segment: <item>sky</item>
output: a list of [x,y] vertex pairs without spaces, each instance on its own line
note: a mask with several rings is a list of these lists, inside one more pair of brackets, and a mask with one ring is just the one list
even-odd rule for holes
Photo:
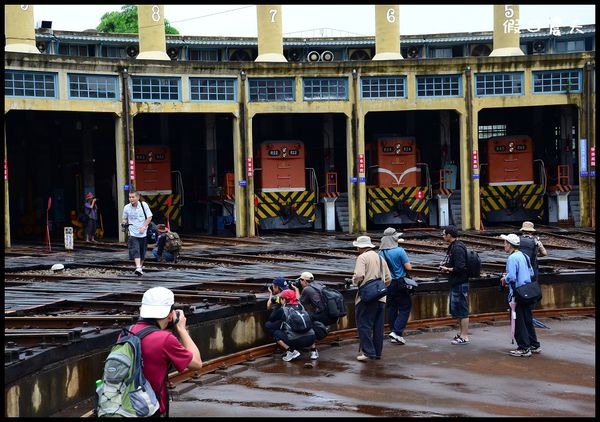
[[[294,5],[282,4],[282,26],[283,36],[298,37],[355,36],[375,36],[375,5]],[[257,37],[256,6],[247,4],[234,5],[218,4],[214,5],[164,5],[165,18],[183,35],[203,36]],[[493,31],[493,5],[472,5],[468,4],[450,5],[400,5],[400,35],[412,35],[461,32]],[[52,21],[52,30],[80,31],[96,28],[103,14],[112,11],[120,11],[122,5],[109,4],[99,5],[46,5],[34,5],[34,21]],[[520,5],[521,29],[549,28],[553,26],[575,26],[595,23],[595,6],[591,4],[580,4],[556,5]]]

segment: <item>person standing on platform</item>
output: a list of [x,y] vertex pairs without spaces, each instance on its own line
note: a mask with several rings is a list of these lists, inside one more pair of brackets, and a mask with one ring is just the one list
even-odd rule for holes
[[95,235],[97,228],[97,221],[98,217],[97,212],[97,198],[91,193],[86,194],[86,201],[84,205],[84,214],[88,217],[87,222],[85,228],[85,242],[92,242],[96,243]]
[[129,204],[125,205],[122,215],[122,227],[128,227],[129,232],[128,245],[128,250],[129,258],[134,260],[136,267],[134,273],[139,276],[143,276],[143,264],[147,247],[147,242],[146,237],[147,233],[147,229],[152,219],[153,214],[147,204],[140,200],[140,194],[137,192],[129,192]]
[[[363,362],[374,359],[381,359],[384,336],[384,316],[386,300],[386,296],[369,303],[362,303],[358,291],[355,300],[356,325],[359,335],[361,354],[357,356],[357,360]],[[359,236],[352,244],[358,249],[359,254],[357,258],[351,284],[359,287],[364,283],[380,277],[388,287],[391,280],[390,271],[386,262],[373,250],[374,246],[369,236]]]
[[516,315],[514,336],[517,343],[518,348],[509,352],[511,356],[522,357],[529,357],[533,353],[541,353],[541,346],[538,340],[533,322],[533,315],[532,313],[535,303],[529,304],[519,304],[515,299],[515,289],[532,281],[533,269],[527,261],[527,257],[519,250],[520,240],[516,234],[500,235],[504,242],[504,251],[509,254],[506,265],[506,273],[500,280],[503,287],[509,285],[508,303],[512,301],[516,302],[515,310]]
[[444,228],[442,234],[444,240],[449,243],[445,259],[440,265],[440,269],[443,273],[448,274],[448,280],[450,285],[449,302],[449,311],[452,317],[457,319],[459,330],[450,343],[454,345],[467,345],[470,341],[468,334],[469,314],[468,296],[469,288],[467,266],[467,251],[465,245],[458,239],[458,231],[456,227],[452,225]]
[[546,256],[549,254],[538,237],[533,235],[536,231],[532,222],[524,221],[520,230],[521,232],[519,250],[524,254],[529,257],[532,268],[534,272],[533,281],[538,281],[538,264],[537,257]]
[[379,255],[384,258],[390,270],[392,280],[388,289],[388,293],[386,299],[386,303],[388,322],[391,329],[389,335],[391,343],[403,345],[407,342],[403,337],[403,333],[410,315],[412,304],[411,296],[406,288],[398,288],[402,281],[403,277],[407,276],[407,270],[411,270],[412,266],[404,249],[398,246],[398,242],[402,240],[401,238],[402,233],[397,232],[395,228],[389,227],[384,232],[380,244],[379,251]]

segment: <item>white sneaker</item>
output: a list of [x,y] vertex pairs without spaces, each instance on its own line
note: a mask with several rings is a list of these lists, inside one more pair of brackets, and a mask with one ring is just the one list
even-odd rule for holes
[[143,268],[139,267],[133,272],[138,276],[142,276],[144,274],[142,269]]
[[318,359],[319,355],[318,350],[314,349],[316,350],[311,350],[310,355],[310,359],[314,360]]
[[397,335],[395,332],[391,331],[388,336],[391,338],[391,342],[403,345],[406,343],[405,339],[401,336]]
[[300,356],[300,352],[296,350],[290,351],[292,350],[288,350],[284,356],[281,358],[285,361],[288,362]]

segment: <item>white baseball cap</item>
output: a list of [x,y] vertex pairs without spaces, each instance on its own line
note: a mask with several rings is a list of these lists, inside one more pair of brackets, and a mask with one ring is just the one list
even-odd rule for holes
[[519,246],[520,244],[520,238],[515,234],[509,234],[507,235],[500,235],[501,238],[509,243],[514,246]]
[[174,302],[174,295],[172,291],[163,287],[155,287],[147,290],[144,294],[142,300],[142,304],[140,308],[140,316],[143,318],[148,318],[161,319],[167,317]]

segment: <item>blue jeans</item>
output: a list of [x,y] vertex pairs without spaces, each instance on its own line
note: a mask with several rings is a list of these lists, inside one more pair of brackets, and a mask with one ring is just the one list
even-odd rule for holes
[[[174,260],[174,255],[170,252],[165,249],[166,250],[163,250],[162,256],[166,262],[173,262]],[[152,251],[155,260],[158,262],[160,261],[160,257],[158,255],[158,248],[154,248]]]
[[449,310],[452,317],[457,319],[468,318],[469,314],[468,300],[469,284],[468,282],[458,284],[450,287],[449,302]]
[[365,355],[371,358],[381,358],[383,346],[384,332],[384,319],[385,303],[379,301],[375,301],[370,303],[365,303],[361,301],[356,306],[356,323],[361,349]]
[[387,296],[387,302],[386,302],[388,322],[393,332],[401,337],[408,321],[412,307],[412,302],[411,297],[405,290],[401,290],[394,296]]

